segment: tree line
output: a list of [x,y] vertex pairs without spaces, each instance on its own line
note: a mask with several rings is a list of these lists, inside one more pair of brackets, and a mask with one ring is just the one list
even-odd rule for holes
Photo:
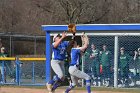
[[73,23],[78,24],[90,24],[119,23],[139,23],[140,21],[140,0],[0,0],[0,32],[4,32],[6,33],[10,32],[17,33],[35,35],[44,35],[44,33],[41,29],[41,25],[56,25]]

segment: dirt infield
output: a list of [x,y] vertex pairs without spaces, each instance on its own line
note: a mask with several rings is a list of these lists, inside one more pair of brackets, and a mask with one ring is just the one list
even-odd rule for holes
[[[47,93],[49,92],[45,89],[41,89],[31,88],[25,88],[21,87],[23,88],[11,87],[1,87],[0,89],[0,93]],[[115,92],[109,91],[93,91],[93,93],[136,93],[134,92],[119,92],[113,91]],[[74,90],[69,93],[88,93],[84,90]],[[63,93],[64,89],[56,89],[58,90],[54,93]]]

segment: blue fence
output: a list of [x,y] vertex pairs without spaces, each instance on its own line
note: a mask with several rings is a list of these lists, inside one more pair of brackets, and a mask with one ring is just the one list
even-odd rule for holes
[[32,58],[28,59],[24,58],[22,60],[18,58],[3,58],[5,59],[1,58],[4,59],[0,61],[0,84],[3,85],[7,84],[20,85],[18,86],[23,85],[45,85],[46,81],[45,75],[46,75],[45,70],[46,66],[45,68],[45,58],[40,59],[39,57],[37,60]]

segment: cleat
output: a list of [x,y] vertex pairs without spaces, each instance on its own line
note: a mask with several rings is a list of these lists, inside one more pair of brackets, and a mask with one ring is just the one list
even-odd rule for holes
[[49,92],[49,93],[53,93],[52,90],[52,84],[48,84],[48,82],[46,85]]

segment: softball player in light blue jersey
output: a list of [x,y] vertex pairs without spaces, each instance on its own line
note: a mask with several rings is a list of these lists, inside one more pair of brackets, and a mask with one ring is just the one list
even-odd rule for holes
[[81,78],[86,80],[86,85],[87,93],[91,93],[90,84],[90,79],[91,79],[89,75],[83,72],[78,69],[80,57],[82,52],[83,54],[84,52],[88,46],[89,43],[88,38],[84,33],[83,35],[83,41],[81,41],[85,43],[84,44],[82,47],[77,47],[77,42],[76,41],[72,41],[72,43],[70,43],[70,46],[72,46],[71,53],[71,61],[69,69],[69,74],[70,72],[72,82],[70,86],[65,90],[65,93],[69,93],[69,91],[73,89],[76,85],[76,78]]
[[54,42],[52,45],[52,55],[51,66],[56,75],[54,76],[52,80],[51,80],[46,84],[47,86],[47,90],[48,88],[49,93],[53,93],[57,87],[59,87],[61,83],[64,79],[64,62],[66,53],[66,49],[68,46],[68,41],[62,41],[66,36],[66,32],[63,32],[62,34],[62,38],[59,34],[55,36],[54,36],[53,40]]

